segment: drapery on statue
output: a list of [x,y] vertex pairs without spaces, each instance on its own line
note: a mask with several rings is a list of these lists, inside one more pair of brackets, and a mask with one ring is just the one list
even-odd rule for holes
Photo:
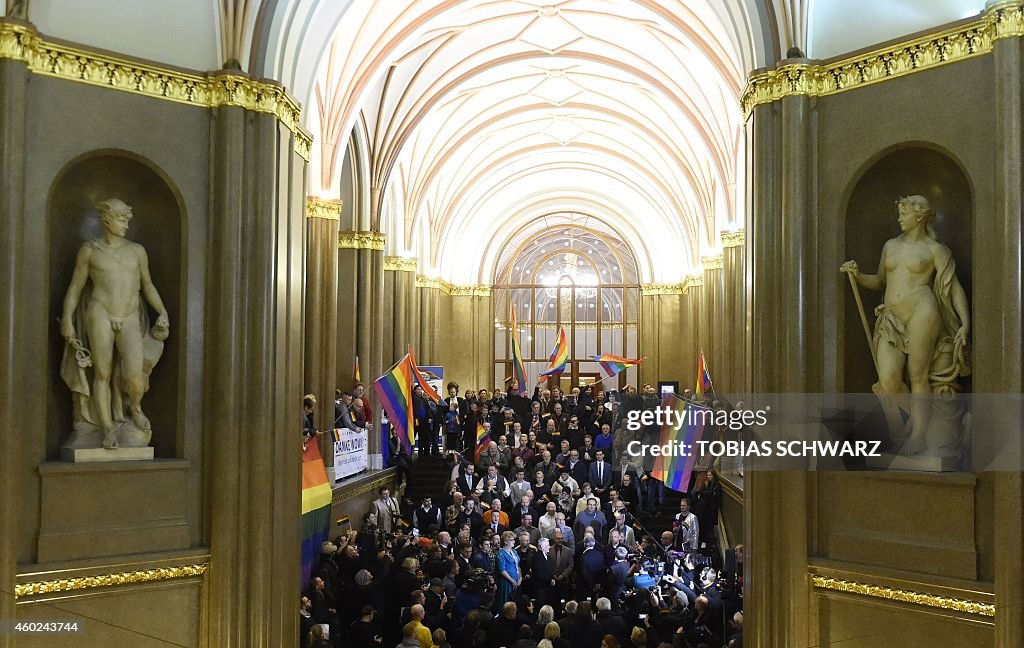
[[[110,199],[95,205],[106,231],[103,236],[84,244],[79,250],[72,279],[64,300],[60,331],[66,342],[60,375],[73,393],[74,432],[64,447],[80,448],[101,447],[107,448],[148,446],[152,433],[151,424],[141,409],[141,400],[149,388],[149,375],[161,355],[170,327],[166,309],[150,277],[147,253],[142,246],[125,238],[133,210],[121,200]],[[139,295],[159,314],[156,322],[150,329],[148,312]]]
[[[885,242],[877,275],[861,275],[855,261],[845,261],[839,271],[848,273],[866,333],[868,326],[856,284],[875,290],[884,290],[884,303],[877,307],[874,333],[869,339],[879,379],[872,389],[882,400],[900,455],[958,456],[962,409],[949,398],[959,390],[958,378],[970,374],[966,351],[970,324],[970,313],[966,294],[955,273],[955,264],[950,250],[938,241],[932,225],[934,214],[926,197],[914,195],[896,201],[902,235]],[[903,420],[893,415],[892,403],[901,403],[911,416],[902,430],[892,429]],[[909,408],[905,395],[909,391]]]

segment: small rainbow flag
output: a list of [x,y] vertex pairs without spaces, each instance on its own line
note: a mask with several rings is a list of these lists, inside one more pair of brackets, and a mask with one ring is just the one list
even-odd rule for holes
[[360,368],[359,359],[358,355],[355,355],[354,364],[354,370],[353,379],[355,385],[361,382],[361,373]]
[[632,366],[636,366],[643,362],[646,358],[634,359],[630,359],[611,354],[598,355],[590,356],[590,359],[600,364],[604,370],[608,373],[608,377],[614,376]]
[[569,347],[564,328],[560,326],[558,336],[557,342],[549,358],[550,362],[549,367],[540,374],[542,376],[559,375],[564,372],[569,356]]
[[695,388],[695,394],[698,400],[703,400],[705,392],[713,392],[713,383],[704,357],[703,350],[700,349],[697,374],[697,380]]
[[[662,426],[659,445],[672,444],[674,452],[670,456],[659,455],[656,459],[650,475],[663,482],[666,487],[685,493],[696,461],[697,443],[703,436],[705,412],[711,412],[706,408],[695,405],[686,401],[674,394],[665,394],[662,403],[662,408],[670,408],[678,413],[669,420],[684,421],[677,430],[674,424],[669,423]],[[680,450],[679,442],[684,444]]]
[[479,462],[482,452],[486,449],[490,442],[490,433],[484,426],[482,422],[478,422],[476,434],[476,440],[475,461]]
[[416,364],[410,349],[408,356],[412,369],[412,376],[416,384],[420,385],[427,397],[437,403],[441,400],[440,396],[428,382],[426,377]]
[[336,527],[346,526],[350,524],[350,519],[348,515],[343,515],[336,519]]
[[304,444],[301,481],[301,535],[302,539],[301,550],[303,583],[308,581],[312,574],[315,562],[320,553],[320,545],[327,539],[332,499],[332,492],[317,441],[314,439]]
[[512,380],[511,389],[517,390],[521,393],[527,389],[526,374],[519,342],[518,337],[518,331],[514,308],[511,310],[512,360]]
[[406,451],[410,453],[415,441],[415,431],[413,423],[412,393],[413,373],[414,366],[411,361],[411,353],[407,355],[373,383],[373,390],[388,416],[390,425],[397,430],[397,435]]

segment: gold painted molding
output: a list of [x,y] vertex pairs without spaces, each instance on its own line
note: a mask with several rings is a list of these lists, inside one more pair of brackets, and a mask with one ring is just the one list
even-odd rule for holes
[[641,295],[646,296],[669,295],[681,295],[685,292],[686,286],[685,282],[677,284],[657,284],[641,285],[640,288]]
[[333,489],[332,498],[332,505],[337,505],[344,501],[361,495],[371,491],[376,491],[379,487],[392,484],[395,480],[395,474],[396,470],[393,468],[387,468],[377,477],[368,482],[353,486],[353,488],[347,490],[345,486]]
[[382,251],[385,249],[385,234],[380,232],[368,231],[343,231],[339,233],[339,241],[338,245],[339,249],[364,249]]
[[701,258],[702,268],[705,270],[709,270],[722,269],[724,266],[724,256],[720,254],[716,256],[704,257]]
[[491,296],[492,292],[492,287],[487,285],[462,285],[452,284],[442,279],[421,275],[417,275],[415,281],[416,288],[425,288],[438,289],[450,296],[480,296],[484,297]]
[[794,63],[750,75],[741,98],[741,107],[747,119],[755,106],[775,102],[787,96],[801,95],[815,97],[826,96],[991,53],[994,40],[1024,36],[1024,0],[1014,0],[992,6],[977,20],[863,54],[828,63]]
[[306,198],[306,218],[317,218],[329,220],[339,221],[343,212],[343,200],[327,199],[310,196]]
[[723,248],[742,247],[745,242],[745,231],[741,228],[740,230],[730,231],[722,231],[720,237],[722,242]]
[[704,283],[704,279],[702,274],[696,274],[690,276],[686,278],[684,284],[686,289],[697,287],[703,287]]
[[988,617],[995,617],[995,605],[976,601],[941,596],[913,591],[826,577],[810,573],[813,585],[817,589],[853,594],[874,598],[878,598],[923,606]]
[[417,269],[418,262],[416,258],[411,258],[395,256],[386,256],[384,259],[384,271],[415,272]]
[[230,73],[198,74],[162,67],[112,55],[46,41],[33,29],[24,25],[0,20],[0,58],[23,61],[34,74],[118,90],[140,95],[209,109],[224,106],[236,106],[252,111],[273,114],[295,137],[294,150],[308,162],[313,138],[301,127],[301,109],[282,87],[274,83]]
[[[533,326],[533,328],[545,330],[556,330],[563,325],[553,322],[540,322],[518,321],[517,324],[521,328]],[[621,330],[625,327],[634,328],[638,326],[638,322],[630,322],[626,323],[618,322],[601,322],[601,328],[610,330],[615,329]],[[597,329],[597,322],[581,322],[577,321],[574,326],[578,329]],[[498,330],[509,330],[512,324],[507,320],[501,321],[496,321]]]
[[136,571],[29,582],[15,585],[15,598],[115,586],[155,582],[201,576],[209,570],[209,563],[184,565]]

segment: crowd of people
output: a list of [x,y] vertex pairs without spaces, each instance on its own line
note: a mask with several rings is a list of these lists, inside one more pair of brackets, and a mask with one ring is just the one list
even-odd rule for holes
[[[719,551],[717,526],[722,491],[713,470],[696,472],[676,511],[661,511],[664,486],[650,475],[651,465],[627,460],[619,449],[628,436],[657,435],[657,429],[628,433],[620,420],[627,409],[657,406],[659,400],[649,384],[640,395],[631,390],[610,397],[582,386],[563,396],[558,389],[538,389],[531,399],[519,394],[468,390],[460,397],[458,384],[450,383],[447,398],[433,403],[417,387],[413,402],[418,454],[443,454],[451,460],[451,477],[444,489],[413,504],[384,488],[363,517],[361,528],[324,543],[318,568],[302,599],[302,636],[306,646],[505,648],[615,648],[622,646],[713,648],[742,646],[742,546]],[[392,435],[391,464],[401,469],[400,489],[413,462],[407,448]]]

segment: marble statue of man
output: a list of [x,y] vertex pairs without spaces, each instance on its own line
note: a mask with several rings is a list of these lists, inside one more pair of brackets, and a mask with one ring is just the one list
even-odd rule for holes
[[[147,446],[152,432],[150,422],[142,411],[141,402],[149,387],[149,374],[162,352],[169,330],[167,311],[151,279],[147,254],[142,246],[125,238],[132,215],[132,208],[116,198],[96,204],[105,232],[101,237],[85,243],[79,250],[72,279],[64,300],[60,331],[66,342],[61,374],[74,396],[74,431],[67,445],[71,447],[98,447],[101,440],[103,448],[113,449],[119,446]],[[143,299],[158,313],[155,325],[150,330],[148,313]]]
[[875,290],[884,290],[884,303],[875,310],[876,320],[872,343],[879,380],[873,388],[878,394],[910,394],[910,418],[900,440],[899,454],[912,455],[936,450],[928,441],[929,419],[936,409],[934,395],[958,392],[957,377],[970,374],[966,353],[970,322],[970,313],[966,294],[955,273],[955,264],[950,249],[938,241],[932,225],[934,213],[926,197],[915,195],[898,200],[898,220],[902,233],[884,244],[877,275],[861,274],[855,261],[846,261],[839,269],[850,274],[859,285]]

